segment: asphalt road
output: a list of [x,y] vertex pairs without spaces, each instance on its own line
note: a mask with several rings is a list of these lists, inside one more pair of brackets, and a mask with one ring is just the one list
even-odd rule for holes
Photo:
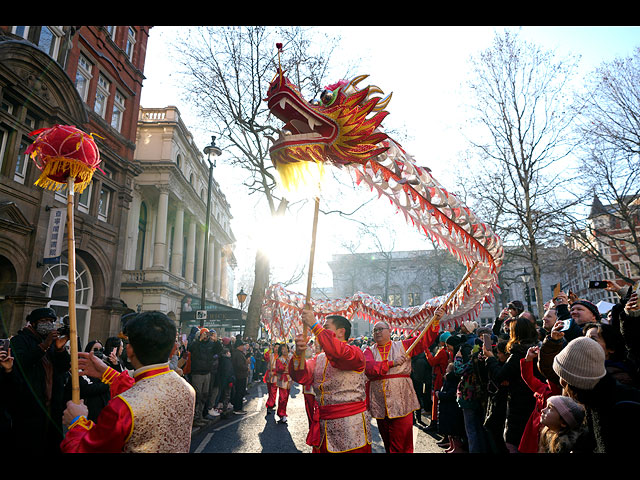
[[[191,453],[311,453],[311,448],[304,442],[309,428],[304,407],[304,400],[299,385],[295,384],[291,391],[287,409],[288,424],[277,423],[278,417],[273,413],[268,415],[265,407],[266,395],[266,385],[259,383],[249,387],[243,415],[232,414],[219,418],[200,428],[194,429],[192,434]],[[435,444],[441,437],[424,432],[424,426],[414,425],[414,453],[443,453],[442,449]],[[373,453],[385,453],[375,420],[372,420],[371,427],[373,444],[372,449]]]

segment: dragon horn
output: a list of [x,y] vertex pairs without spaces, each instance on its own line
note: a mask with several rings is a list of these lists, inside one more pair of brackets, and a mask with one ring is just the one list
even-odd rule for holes
[[375,108],[372,109],[375,111],[380,111],[385,109],[390,101],[393,93],[391,93],[377,104]]
[[351,86],[355,88],[356,85],[369,76],[368,74],[366,74],[358,76],[351,80],[348,86]]

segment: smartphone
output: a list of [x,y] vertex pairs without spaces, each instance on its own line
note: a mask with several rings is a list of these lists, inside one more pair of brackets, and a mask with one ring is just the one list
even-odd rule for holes
[[607,287],[607,282],[605,281],[591,281],[590,280],[588,289],[603,289]]
[[553,291],[553,299],[555,300],[561,292],[561,284],[560,282],[556,284]]
[[559,330],[560,332],[565,331],[569,329],[571,325],[571,319],[567,319],[561,321],[563,325],[561,329]]
[[483,333],[483,338],[484,348],[488,350],[491,350],[492,348],[492,342],[491,335],[485,333],[484,335]]
[[3,351],[8,352],[8,351],[10,347],[10,339],[0,339],[0,351]]

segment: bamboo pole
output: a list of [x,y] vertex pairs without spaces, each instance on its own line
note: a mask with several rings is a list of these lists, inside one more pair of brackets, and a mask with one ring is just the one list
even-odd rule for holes
[[75,276],[76,272],[75,263],[76,258],[75,253],[74,222],[74,177],[69,177],[67,183],[67,226],[68,248],[68,284],[69,322],[70,332],[69,336],[71,361],[72,402],[80,404],[80,396],[78,366],[78,347],[77,330],[76,307],[76,280]]
[[[469,269],[463,278],[454,290],[450,294],[446,301],[438,308],[447,306],[453,298],[457,292],[464,284],[468,278],[475,269],[478,264],[477,260],[473,266]],[[415,347],[430,327],[436,316],[432,316],[432,317],[416,339],[406,351],[406,356],[409,356],[414,347]]]
[[[306,306],[311,306],[311,291],[314,263],[318,220],[319,210],[319,204],[320,200],[318,195],[315,199],[314,213],[310,254],[308,274],[306,296]],[[303,335],[306,341],[308,335],[308,327],[303,321]]]

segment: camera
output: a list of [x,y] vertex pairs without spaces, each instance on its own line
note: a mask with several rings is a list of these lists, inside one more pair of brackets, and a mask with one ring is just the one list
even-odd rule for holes
[[62,326],[57,329],[58,332],[60,336],[69,336],[70,334],[70,327],[69,318],[70,317],[66,316],[62,318]]

